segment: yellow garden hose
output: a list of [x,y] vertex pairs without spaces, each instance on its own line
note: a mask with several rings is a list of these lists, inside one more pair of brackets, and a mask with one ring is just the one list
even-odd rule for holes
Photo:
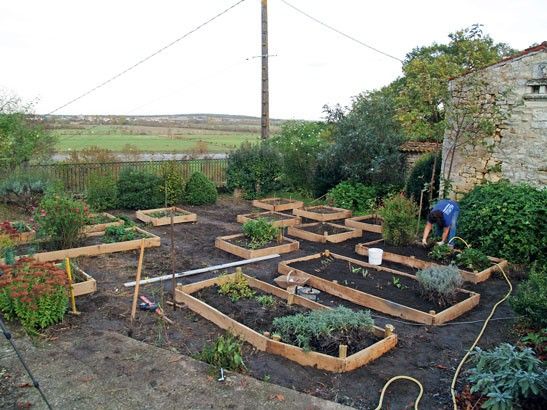
[[390,384],[395,381],[403,379],[404,380],[409,380],[415,383],[419,386],[420,391],[414,405],[414,410],[418,410],[418,405],[423,395],[423,386],[418,380],[414,378],[409,376],[400,375],[392,378],[386,383],[382,389],[380,397],[379,403],[375,410],[380,410],[382,407],[385,392]]
[[499,264],[496,264],[500,270],[504,278],[507,282],[509,286],[509,289],[506,295],[499,301],[494,305],[491,312],[484,323],[480,332],[478,336],[461,361],[457,368],[453,379],[451,385],[451,393],[453,405],[454,410],[457,410],[456,394],[455,389],[455,385],[459,374],[463,365],[467,359],[473,349],[475,348],[483,334],[490,320],[494,314],[498,306],[502,303],[509,297],[512,292],[513,288],[511,283],[503,269]]

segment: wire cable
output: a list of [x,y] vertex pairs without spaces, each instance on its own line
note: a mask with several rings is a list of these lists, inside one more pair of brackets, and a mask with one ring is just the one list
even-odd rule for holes
[[5,326],[1,318],[0,319],[0,327],[5,337],[10,343],[18,358],[21,363],[29,376],[34,386],[38,391],[46,405],[49,410],[53,409],[52,408],[41,388],[38,381],[34,377],[31,371],[22,357],[21,353],[20,353],[12,339],[12,336]]
[[299,13],[305,16],[319,24],[347,38],[365,47],[385,56],[395,60],[403,64],[403,60],[388,53],[382,51],[359,40],[333,27],[328,24],[321,21],[293,5],[289,3],[285,0],[281,0],[282,3],[293,9]]
[[75,98],[60,106],[45,115],[50,115],[68,106],[92,93],[110,83],[154,57],[171,47],[179,42],[225,14],[246,0],[240,0],[231,6],[217,14],[213,17],[202,23],[183,35],[144,58],[138,61],[134,64],[103,82],[92,88]]

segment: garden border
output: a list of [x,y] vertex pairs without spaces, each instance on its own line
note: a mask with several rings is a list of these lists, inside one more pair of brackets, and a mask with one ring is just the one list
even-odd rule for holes
[[[298,238],[314,242],[325,243],[329,242],[332,243],[339,243],[354,238],[362,237],[362,231],[358,229],[342,225],[325,222],[313,222],[290,227],[288,229],[287,234]],[[300,228],[302,228],[323,224],[339,228],[345,228],[346,232],[328,235],[323,234],[323,235],[314,233]]]
[[106,212],[96,213],[96,215],[103,215],[114,220],[114,221],[105,223],[90,225],[85,225],[82,230],[83,235],[88,235],[92,233],[100,232],[104,232],[108,227],[115,226],[122,226],[124,223],[124,221],[109,213]]
[[289,267],[291,263],[306,261],[319,258],[323,256],[328,256],[370,269],[381,270],[416,280],[415,276],[392,269],[370,264],[348,257],[327,251],[291,260],[281,261],[278,265],[278,272],[286,276],[292,272],[308,278],[306,285],[351,302],[371,309],[380,312],[408,320],[429,325],[439,325],[448,322],[474,308],[479,303],[480,294],[463,289],[457,291],[470,294],[470,297],[445,309],[438,313],[433,311],[425,312],[373,295],[321,278],[304,271]]
[[299,249],[299,242],[293,239],[282,236],[282,240],[288,242],[276,246],[258,249],[250,249],[244,248],[229,242],[227,240],[244,237],[244,234],[233,234],[235,235],[220,236],[215,239],[215,247],[222,250],[233,254],[245,259],[250,259],[268,255],[286,253],[294,251]]
[[[265,216],[274,214],[279,215],[286,218],[282,220],[278,220],[270,222],[271,225],[275,227],[287,227],[296,225],[300,223],[300,217],[275,211],[266,211],[264,212],[255,213],[241,214],[237,215],[237,222],[243,224],[248,221],[255,220],[263,215]],[[258,218],[253,218],[250,216],[255,216]]]
[[362,230],[362,231],[366,231],[378,233],[383,233],[383,225],[379,225],[362,222],[363,220],[374,219],[379,219],[383,221],[383,219],[381,216],[373,214],[370,214],[361,216],[356,216],[349,218],[345,219],[345,224],[346,226]]
[[173,223],[177,224],[178,223],[194,222],[197,221],[197,214],[190,212],[178,207],[164,207],[166,208],[161,208],[142,210],[136,210],[136,218],[143,222],[150,223],[154,226],[158,226],[169,225],[171,222],[171,216],[156,218],[146,215],[151,212],[166,211],[170,210],[173,208],[177,211],[186,213],[185,215],[175,216],[173,218]]
[[[252,201],[252,206],[259,208],[278,212],[282,211],[293,210],[297,208],[302,208],[304,205],[303,201],[295,200],[289,198],[273,197],[268,197],[270,198],[256,199]],[[276,200],[281,200],[290,201],[289,203],[274,205],[267,203]]]
[[[476,284],[488,280],[494,272],[499,270],[500,266],[503,269],[508,266],[507,260],[488,256],[488,258],[493,264],[493,265],[479,272],[472,272],[461,269],[459,269],[460,273],[465,281]],[[442,265],[438,263],[425,261],[411,256],[406,256],[384,251],[382,257],[385,260],[402,264],[413,268],[422,269],[432,265]],[[364,256],[368,256],[368,244],[357,244],[355,247],[355,252],[360,255]]]
[[75,266],[72,272],[74,278],[75,274],[82,276],[85,280],[82,282],[72,283],[73,291],[74,296],[80,296],[85,295],[96,292],[97,288],[97,284],[95,279],[80,268],[81,267]]
[[[352,217],[352,211],[346,209],[333,207],[325,205],[319,205],[317,206],[307,207],[300,209],[294,209],[293,214],[298,216],[317,221],[322,222],[326,222],[334,220],[344,219]],[[313,212],[313,210],[318,208],[327,208],[332,209],[338,211],[331,213],[325,213],[327,214]]]
[[[234,273],[187,285],[178,285],[175,292],[175,302],[184,304],[193,311],[218,326],[241,338],[261,351],[281,356],[305,366],[310,366],[328,371],[341,373],[356,369],[378,358],[396,346],[397,342],[397,336],[391,327],[384,329],[374,326],[373,331],[376,336],[383,339],[348,357],[336,357],[312,351],[305,351],[301,348],[281,341],[276,341],[238,322],[209,305],[192,296],[191,294],[208,287],[222,284],[232,279],[238,273]],[[290,304],[296,304],[313,310],[330,308],[281,289],[243,274],[250,287],[255,288],[285,300]]]
[[[36,238],[36,231],[30,226],[26,223],[23,222],[25,227],[29,230],[25,232],[18,232],[17,234],[9,235],[8,235],[12,241],[16,244],[25,244],[30,242]],[[8,221],[12,223],[17,221]]]

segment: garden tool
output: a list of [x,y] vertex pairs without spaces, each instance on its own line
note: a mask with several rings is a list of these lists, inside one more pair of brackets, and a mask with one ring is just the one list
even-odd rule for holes
[[153,312],[157,314],[165,321],[170,324],[171,324],[175,323],[173,321],[166,317],[160,305],[156,303],[153,302],[145,296],[141,294],[140,298],[143,302],[144,303],[139,303],[139,308],[142,310],[147,310]]
[[67,273],[69,285],[69,290],[71,303],[71,307],[72,309],[70,313],[74,315],[80,315],[80,313],[76,308],[74,292],[72,283],[73,283],[72,279],[72,275],[70,261],[68,257],[65,260],[66,273]]

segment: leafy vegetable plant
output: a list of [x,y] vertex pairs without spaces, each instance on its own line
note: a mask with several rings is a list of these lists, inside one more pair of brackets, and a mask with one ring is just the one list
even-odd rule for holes
[[206,345],[201,352],[197,355],[197,359],[204,361],[217,369],[221,368],[233,371],[243,370],[246,368],[242,357],[241,346],[242,348],[242,342],[234,336],[230,334],[226,334],[217,338],[214,343]]
[[485,269],[492,265],[487,256],[481,251],[477,249],[473,248],[466,248],[460,253],[456,255],[455,261],[458,266],[463,269],[468,269],[474,271],[480,271]]
[[127,241],[137,239],[137,236],[134,230],[128,230],[123,226],[111,226],[106,228],[105,233],[102,239],[104,243],[111,243]]
[[265,245],[274,239],[279,233],[279,229],[273,226],[273,225],[263,218],[259,218],[257,219],[252,219],[244,223],[243,228],[243,232],[245,236],[249,241],[248,248],[255,249],[261,248]]
[[218,293],[224,295],[228,296],[232,302],[236,302],[243,298],[251,298],[255,296],[255,292],[249,285],[247,281],[244,276],[240,273],[236,273],[234,278],[219,286]]
[[429,253],[429,255],[431,258],[440,262],[448,262],[451,258],[451,257],[453,253],[452,247],[451,249],[450,246],[446,244],[435,244],[433,248]]
[[257,300],[262,307],[267,308],[272,306],[275,304],[275,300],[273,296],[271,295],[257,295],[255,299]]

